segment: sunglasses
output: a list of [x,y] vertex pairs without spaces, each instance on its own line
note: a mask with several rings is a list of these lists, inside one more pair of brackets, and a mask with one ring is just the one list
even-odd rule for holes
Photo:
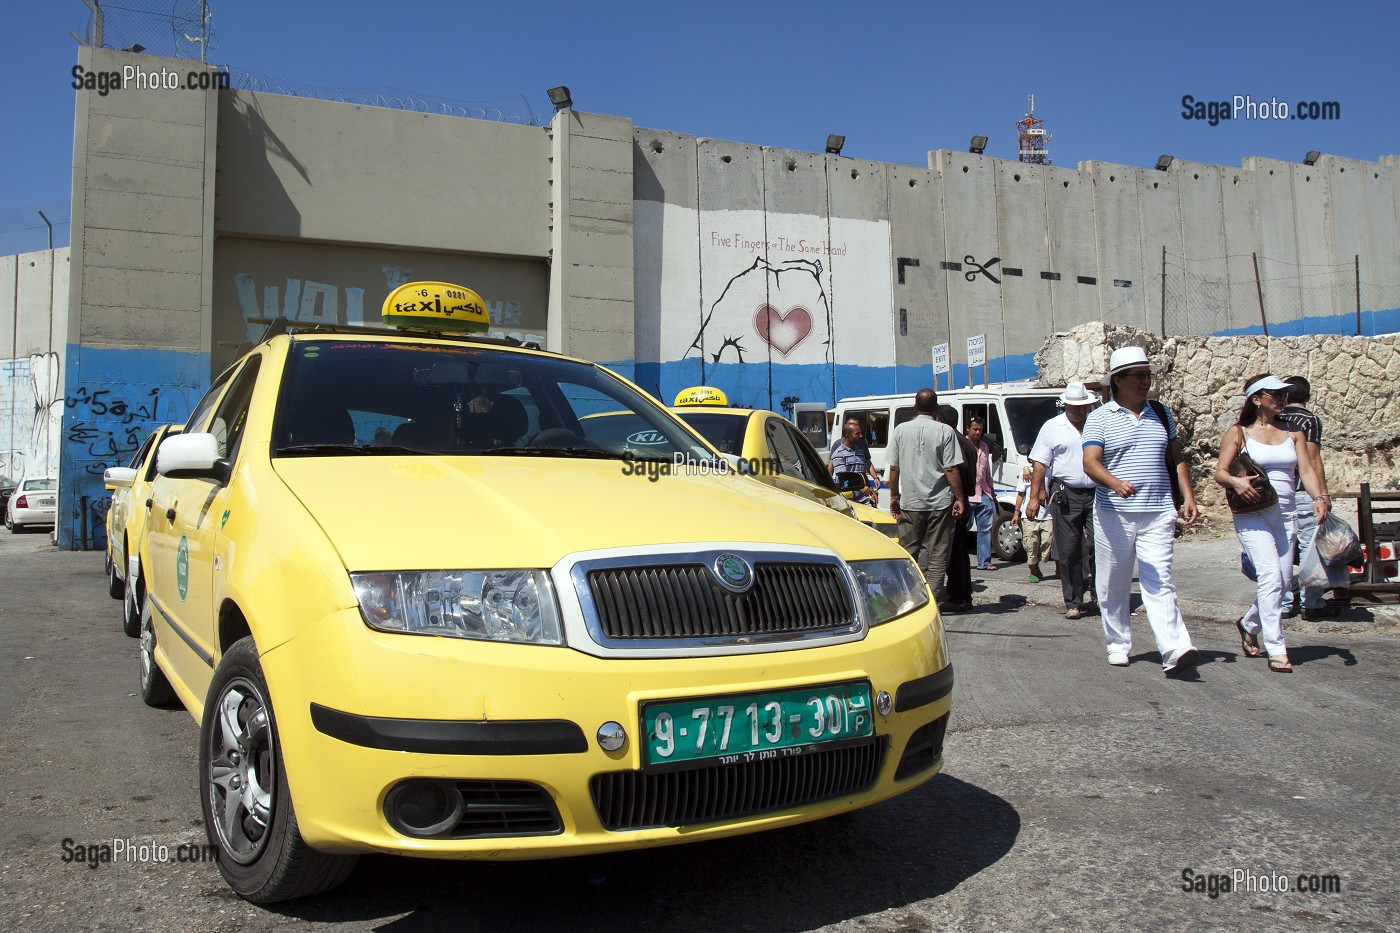
[[1149,371],[1128,371],[1121,374],[1122,376],[1141,380],[1146,380],[1152,378],[1152,373]]

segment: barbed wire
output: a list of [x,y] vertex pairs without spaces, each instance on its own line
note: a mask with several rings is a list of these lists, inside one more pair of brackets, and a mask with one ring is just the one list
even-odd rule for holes
[[[214,64],[218,50],[210,5],[196,0],[125,0],[120,4],[92,0],[102,15],[89,13],[83,35],[88,44],[112,49],[154,51],[174,57],[201,59]],[[536,126],[542,122],[524,95],[514,95],[488,100],[465,100],[390,87],[347,88],[327,86],[271,76],[224,64],[235,89],[412,111]]]
[[54,248],[61,248],[69,244],[71,224],[71,205],[66,198],[0,208],[0,256],[46,249],[49,244],[49,227],[40,216],[41,211],[52,226],[52,241]]
[[520,124],[530,126],[540,125],[537,117],[524,94],[483,101],[460,100],[390,87],[352,88],[323,86],[285,80],[235,67],[229,67],[231,85],[236,89],[412,111]]

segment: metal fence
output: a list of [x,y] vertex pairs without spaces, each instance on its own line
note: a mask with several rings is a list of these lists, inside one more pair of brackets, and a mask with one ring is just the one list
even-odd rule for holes
[[1376,312],[1400,309],[1400,284],[1369,281],[1360,256],[1336,265],[1298,264],[1254,254],[1191,259],[1163,250],[1148,301],[1156,300],[1159,306],[1149,309],[1149,320],[1155,319],[1161,336],[1210,335],[1224,332],[1255,333],[1272,336],[1298,332],[1291,324],[1306,319],[1309,333],[1324,332],[1351,335],[1374,334]]

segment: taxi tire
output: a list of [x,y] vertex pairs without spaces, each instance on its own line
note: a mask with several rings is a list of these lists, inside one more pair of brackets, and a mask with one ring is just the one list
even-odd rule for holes
[[[342,884],[355,867],[359,857],[327,854],[311,848],[301,837],[285,774],[275,716],[252,637],[244,637],[225,652],[212,680],[201,723],[199,763],[201,805],[208,839],[219,851],[218,866],[227,883],[241,897],[256,904],[269,904],[319,894]],[[229,737],[223,734],[230,720],[220,712],[229,704],[236,706],[236,726],[239,730],[238,748],[255,752],[237,772],[248,771],[269,794],[270,813],[265,830],[250,858],[246,852],[235,857],[215,822],[231,787],[222,787],[213,780],[216,766],[227,776],[231,764],[221,750],[216,761],[216,749],[226,749]],[[241,835],[250,818],[237,819]],[[259,726],[259,717],[265,717],[265,726]]]
[[158,665],[154,657],[155,637],[152,625],[152,609],[148,600],[143,609],[140,620],[140,642],[141,674],[140,680],[141,696],[146,705],[156,708],[168,708],[178,705],[178,699],[166,676]]
[[123,632],[130,637],[139,637],[141,633],[143,601],[141,597],[139,579],[139,564],[138,569],[135,573],[129,571],[123,585]]
[[109,596],[114,599],[124,599],[125,585],[123,580],[117,576],[116,569],[116,562],[111,559],[110,552],[104,561],[107,567],[108,585]]

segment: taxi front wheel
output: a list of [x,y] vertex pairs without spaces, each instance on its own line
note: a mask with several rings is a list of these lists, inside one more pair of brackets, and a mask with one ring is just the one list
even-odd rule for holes
[[319,853],[302,840],[287,784],[275,719],[253,640],[245,636],[225,653],[215,674],[202,717],[199,770],[202,805],[208,839],[218,848],[220,873],[238,895],[254,903],[272,903],[321,893],[341,884],[353,869],[357,858]]

